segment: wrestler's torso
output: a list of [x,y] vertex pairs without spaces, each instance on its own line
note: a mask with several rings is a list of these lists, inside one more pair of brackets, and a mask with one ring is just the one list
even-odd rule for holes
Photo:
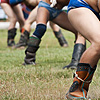
[[83,0],[86,2],[92,7],[95,11],[100,12],[100,0]]
[[61,9],[65,6],[67,6],[70,0],[57,0],[57,8],[60,9]]
[[37,6],[40,0],[25,0],[24,3],[26,4],[28,8],[33,9]]

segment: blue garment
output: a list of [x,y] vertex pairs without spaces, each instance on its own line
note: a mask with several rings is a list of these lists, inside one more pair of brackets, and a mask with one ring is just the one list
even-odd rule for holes
[[29,15],[29,14],[24,11],[23,12],[24,18],[27,19]]
[[23,13],[25,19],[27,19],[29,15],[32,10],[27,7],[26,5],[22,5],[22,9]]
[[83,7],[90,9],[97,17],[100,21],[100,18],[99,13],[94,10],[91,6],[88,6],[90,5],[83,0],[70,0],[69,4],[68,5],[68,11],[66,12],[68,12],[72,9],[76,8]]
[[9,4],[14,5],[19,4],[17,3],[21,3],[25,0],[9,0]]
[[33,34],[34,35],[40,39],[42,38],[45,33],[46,29],[47,28],[45,24],[37,24],[37,25]]
[[51,7],[50,6],[48,3],[41,1],[40,0],[38,7],[42,7],[46,8],[49,12],[50,15],[49,20],[52,20],[58,16],[62,11],[63,10],[59,10]]

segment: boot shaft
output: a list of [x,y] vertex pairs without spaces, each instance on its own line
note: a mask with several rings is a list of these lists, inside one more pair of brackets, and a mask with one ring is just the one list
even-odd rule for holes
[[26,30],[23,28],[21,31],[21,36],[19,42],[22,42],[20,41],[24,42],[28,42],[30,33]]
[[68,68],[75,69],[76,69],[81,57],[83,53],[86,49],[86,43],[85,45],[77,43],[77,44],[74,45],[74,50],[73,51],[71,63],[68,65],[63,67],[63,69],[67,68],[70,69]]
[[31,36],[28,42],[28,46],[35,47],[39,47],[39,45],[41,41],[40,39],[34,36]]
[[59,44],[64,47],[68,47],[68,43],[62,33],[60,29],[57,33],[57,31],[54,31],[55,36],[58,40]]
[[91,83],[93,75],[95,71],[97,66],[96,65],[93,69],[89,64],[85,63],[79,63],[76,71],[74,81],[78,81],[79,85],[80,83],[81,88],[85,88],[86,91],[88,91],[89,84]]
[[26,56],[24,60],[25,64],[35,64],[36,58],[36,52],[39,48],[39,43],[40,45],[41,40],[36,37],[32,36],[31,36],[29,40],[27,49],[25,51]]
[[20,37],[19,41],[15,46],[15,48],[19,48],[27,46],[29,38],[30,33],[26,30],[23,28],[22,28]]
[[80,62],[79,61],[83,53],[86,49],[86,45],[85,45],[78,43],[79,44],[75,44],[74,47],[74,48],[72,56],[72,60]]
[[14,39],[16,35],[16,30],[18,29],[15,28],[13,28],[9,30],[8,31],[7,44],[10,48],[11,47],[15,45],[15,43]]
[[16,30],[18,29],[14,28],[11,28],[13,29],[8,30],[8,41],[10,39],[14,39],[16,35]]
[[41,40],[35,37],[31,36],[28,42],[28,46],[25,52],[25,53],[28,52],[32,53],[36,53],[37,49],[38,50],[40,42],[41,42]]
[[87,94],[89,86],[90,82],[91,83],[93,75],[96,69],[96,65],[93,69],[89,64],[85,63],[79,63],[76,71],[74,75],[74,78],[73,83],[70,88],[68,93],[66,95],[67,99],[69,97],[77,98],[77,99],[81,98],[82,99],[86,99],[87,98]]

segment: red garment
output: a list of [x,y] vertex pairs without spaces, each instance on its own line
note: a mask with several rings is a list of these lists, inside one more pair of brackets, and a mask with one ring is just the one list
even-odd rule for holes
[[9,5],[9,0],[0,0],[0,3],[8,3]]

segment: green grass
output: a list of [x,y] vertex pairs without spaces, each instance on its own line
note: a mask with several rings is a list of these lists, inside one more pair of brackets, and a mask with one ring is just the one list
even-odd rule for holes
[[[48,29],[45,35],[42,39],[42,41],[40,45],[40,49],[37,52],[36,61],[37,65],[35,66],[31,65],[27,66],[23,66],[22,64],[24,61],[25,54],[24,53],[25,49],[21,50],[22,49],[16,49],[8,48],[6,43],[7,41],[7,30],[0,30],[0,100],[65,100],[65,95],[73,81],[72,76],[73,70],[64,70],[61,68],[70,63],[72,53],[74,44],[74,35],[71,33],[67,31],[63,30],[62,31],[67,40],[69,44],[69,46],[68,48],[64,48],[60,47],[58,42],[57,40],[50,29]],[[99,64],[93,79],[93,82],[91,83],[88,95],[94,100],[100,100],[100,71],[99,66],[100,68],[100,62]],[[18,33],[15,39],[16,42],[18,42],[20,35],[19,31],[17,31]],[[89,46],[89,43],[87,43],[87,46]]]

